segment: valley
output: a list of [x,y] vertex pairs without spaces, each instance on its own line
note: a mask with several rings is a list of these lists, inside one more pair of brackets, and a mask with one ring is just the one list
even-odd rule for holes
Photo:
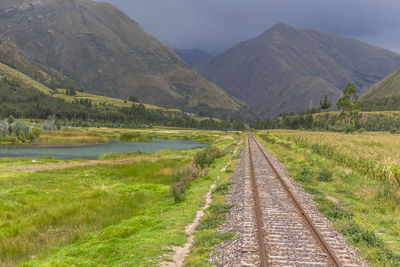
[[[295,17],[304,15],[302,7],[285,19],[292,24],[282,23],[268,12],[290,14],[283,6],[250,10],[261,3],[217,2],[166,1],[155,4],[150,1],[38,0],[1,0],[0,5],[0,266],[188,266],[400,266],[400,54],[386,45],[382,48],[375,45],[391,27],[386,21],[371,27],[386,3],[377,8],[373,17],[357,10],[346,25],[336,19],[349,14],[330,10],[335,18],[317,12],[301,23]],[[365,29],[357,33],[358,21]],[[322,10],[316,4],[308,10]],[[341,11],[352,6],[339,5]],[[328,19],[336,23],[329,26]]]

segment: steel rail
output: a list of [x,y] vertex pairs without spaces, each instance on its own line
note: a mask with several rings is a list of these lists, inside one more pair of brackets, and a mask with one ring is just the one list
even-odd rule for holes
[[[301,216],[302,215],[306,222],[312,230],[313,234],[314,233],[318,240],[322,245],[322,246],[335,266],[340,267],[344,266],[342,265],[338,259],[335,254],[326,242],[314,224],[311,219],[306,213],[304,209],[301,205],[297,200],[279,173],[258,142],[254,136],[251,136],[254,141],[262,153],[264,157],[267,161],[274,173],[297,208],[300,212]],[[250,145],[250,140],[249,142],[249,147]]]
[[255,206],[256,220],[257,223],[258,241],[260,252],[260,256],[261,266],[266,267],[268,266],[267,255],[266,249],[264,241],[263,225],[262,218],[262,214],[260,206],[259,196],[258,189],[256,182],[255,174],[252,155],[250,144],[250,139],[248,135],[247,140],[248,138],[248,144],[250,163],[250,173],[252,185],[254,202]]

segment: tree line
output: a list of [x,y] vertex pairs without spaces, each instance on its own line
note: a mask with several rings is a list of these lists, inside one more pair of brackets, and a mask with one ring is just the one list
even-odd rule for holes
[[[70,103],[60,98],[52,97],[34,89],[24,88],[16,81],[8,78],[0,78],[0,118],[7,118],[11,116],[18,118],[41,119],[46,119],[50,116],[56,117],[61,123],[66,124],[80,126],[96,126],[127,127],[132,128],[158,126],[166,126],[192,128],[215,130],[244,130],[246,125],[242,122],[236,121],[227,121],[212,119],[199,119],[185,113],[178,111],[174,112],[154,109],[147,109],[142,103],[135,103],[128,107],[120,107],[113,105],[94,105],[90,100],[82,99]],[[68,92],[70,94],[76,93],[72,87]]]

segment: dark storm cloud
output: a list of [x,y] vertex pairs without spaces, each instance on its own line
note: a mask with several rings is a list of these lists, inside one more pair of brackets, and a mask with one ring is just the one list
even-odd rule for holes
[[201,48],[213,53],[221,52],[239,42],[257,36],[275,23],[284,22],[296,27],[304,27],[318,29],[332,33],[354,37],[370,43],[400,52],[400,17],[398,13],[400,9],[400,1],[396,0],[106,0],[120,8],[149,32],[169,46],[179,48]]

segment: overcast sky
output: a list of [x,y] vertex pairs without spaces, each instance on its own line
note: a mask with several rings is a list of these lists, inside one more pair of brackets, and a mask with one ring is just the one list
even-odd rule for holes
[[390,49],[400,53],[400,0],[105,0],[120,8],[143,27],[147,31],[172,48],[201,48],[213,54],[217,54],[231,47],[237,43],[257,36],[275,23],[284,22],[296,27],[317,29],[332,33],[353,37],[381,47]]

